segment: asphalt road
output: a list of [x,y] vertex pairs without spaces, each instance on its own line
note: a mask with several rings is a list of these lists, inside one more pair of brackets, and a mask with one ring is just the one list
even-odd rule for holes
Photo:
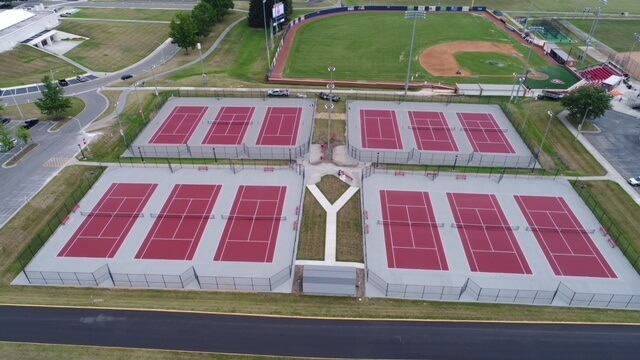
[[[640,119],[636,117],[631,116],[614,111],[608,111],[604,116],[593,121],[602,131],[599,133],[585,133],[584,135],[589,141],[625,179],[635,176],[640,176]],[[640,193],[640,188],[635,189]]]
[[0,311],[0,341],[48,343],[198,351],[309,357],[459,359],[633,359],[640,353],[640,326],[627,326],[538,325],[426,322],[362,321],[299,319],[156,312],[121,311],[89,309],[10,307],[1,306]]

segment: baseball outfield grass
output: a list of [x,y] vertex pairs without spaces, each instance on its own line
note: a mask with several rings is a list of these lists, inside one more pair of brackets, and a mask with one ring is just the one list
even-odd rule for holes
[[[301,78],[324,78],[328,77],[327,66],[337,67],[333,78],[342,80],[405,81],[409,56],[413,22],[405,19],[403,12],[389,13],[364,13],[360,12],[333,16],[306,23],[298,29],[284,72],[284,77]],[[418,61],[419,54],[431,46],[454,41],[485,41],[512,45],[519,52],[524,55],[527,51],[525,46],[480,14],[441,13],[428,15],[426,19],[417,21],[411,74],[431,82],[460,82],[460,77],[450,78],[433,76],[423,69]],[[505,77],[503,69],[496,66],[475,66],[478,72],[473,75],[482,76],[482,83],[511,83],[512,77]],[[532,68],[548,65],[547,61],[535,52],[529,60]],[[504,60],[501,56],[498,62]],[[507,74],[514,72],[509,70]]]
[[[640,32],[640,20],[600,20],[594,33],[594,37],[598,40],[606,44],[617,52],[627,52],[631,50],[634,42],[634,33]],[[569,22],[586,33],[589,33],[594,21],[592,20],[572,20]],[[635,52],[640,50],[636,43]],[[640,10],[640,6],[636,6]]]

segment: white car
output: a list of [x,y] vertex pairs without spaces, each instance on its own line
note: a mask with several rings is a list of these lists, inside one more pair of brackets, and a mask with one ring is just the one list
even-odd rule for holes
[[636,177],[633,177],[627,180],[628,183],[632,186],[640,186],[640,176]]
[[289,97],[290,93],[289,90],[273,89],[272,89],[268,91],[268,96],[273,97]]

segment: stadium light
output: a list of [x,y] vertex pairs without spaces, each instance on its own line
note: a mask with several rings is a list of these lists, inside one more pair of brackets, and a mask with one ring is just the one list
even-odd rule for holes
[[543,147],[545,142],[546,137],[548,133],[554,114],[552,111],[547,112],[550,118],[545,131],[542,139],[541,144],[536,154],[534,163],[532,169],[532,173],[535,171],[536,163],[538,160]]
[[263,19],[265,38],[265,46],[267,54],[267,72],[269,72],[271,66],[270,65],[270,52],[268,42],[267,28],[266,19],[266,13],[265,6],[266,0],[262,0],[263,8]]
[[[595,19],[587,39],[586,42],[586,47],[583,55],[581,61],[580,65],[582,66],[588,55],[588,51],[593,37],[599,21],[600,16],[602,12],[602,8],[598,7],[597,9],[596,7],[596,19]],[[608,1],[609,0],[600,0],[603,6],[607,5]]]
[[330,83],[326,85],[329,90],[329,102],[324,106],[329,110],[328,122],[327,146],[328,155],[332,155],[330,153],[331,132],[330,134],[331,124],[331,120],[332,110],[334,106],[332,98],[332,91],[335,86],[333,82],[333,74],[337,68],[332,66],[327,69],[330,73]]
[[119,102],[116,102],[115,106],[115,110],[119,127],[119,129],[121,136],[122,136],[126,147],[128,148],[129,146],[127,139],[123,130],[121,122],[120,113],[118,112],[118,108]]
[[413,28],[408,63],[407,75],[405,84],[404,95],[406,97],[408,90],[411,70],[411,66],[413,53],[413,48],[414,44],[416,27],[417,19],[426,19],[426,12],[423,10],[415,10],[413,11],[405,11],[405,19],[412,19],[414,20],[413,24]]
[[577,141],[579,136],[581,132],[581,130],[586,119],[588,113],[590,109],[591,108],[587,108],[584,115],[582,120],[578,126],[578,127],[575,139],[573,140]]
[[635,49],[635,47],[638,41],[640,41],[640,34],[636,33],[634,33],[634,41],[631,50],[628,54],[627,60],[625,64],[625,67],[628,67],[631,59],[631,56]]
[[[529,64],[533,46],[533,41],[529,41],[529,47],[527,56],[525,64],[523,68],[522,77],[519,84],[516,92],[515,97],[513,103],[517,103],[519,96],[520,89],[522,88],[526,79],[529,69]],[[534,3],[534,0],[531,0],[529,10],[524,26],[523,34],[527,32],[527,28],[530,21]]]
[[203,80],[203,84],[207,83],[206,82],[206,75],[204,69],[202,58],[201,47],[202,49],[201,43],[197,43],[197,48],[199,51],[199,58],[201,66],[202,76]]

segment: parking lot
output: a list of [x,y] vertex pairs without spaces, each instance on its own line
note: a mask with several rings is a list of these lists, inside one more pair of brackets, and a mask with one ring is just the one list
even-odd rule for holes
[[[32,142],[38,142],[38,140],[45,136],[48,130],[56,124],[54,123],[41,121],[41,122],[32,127],[30,130],[32,137]],[[16,146],[11,150],[7,152],[0,152],[0,164],[3,164],[16,154],[23,148],[27,145],[18,139]],[[15,138],[15,128],[22,125],[23,121],[21,120],[12,120],[11,122],[5,125],[13,135]]]
[[[627,179],[634,176],[640,176],[640,118],[613,111],[608,111],[604,116],[593,121],[602,131],[599,133],[584,133],[584,135],[591,143],[611,164],[623,177]],[[636,188],[636,191],[640,192],[640,188]]]

